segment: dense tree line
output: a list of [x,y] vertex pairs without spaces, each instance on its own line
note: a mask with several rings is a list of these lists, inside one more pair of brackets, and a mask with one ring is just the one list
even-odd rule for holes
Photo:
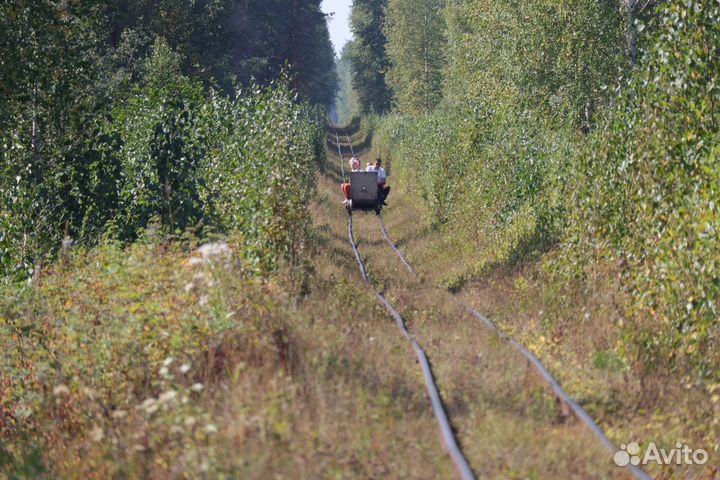
[[[288,85],[303,103],[330,106],[335,94],[334,56],[320,0],[174,0],[146,1],[79,0],[67,2],[13,0],[0,5],[0,272],[30,272],[66,240],[90,241],[108,232],[130,240],[155,217],[170,231],[207,225],[213,216],[206,206],[215,204],[214,199],[204,198],[203,163],[212,155],[211,133],[200,129],[217,130],[230,127],[212,122],[246,121],[244,133],[251,145],[264,127],[292,129],[295,113],[276,100],[277,115],[264,115],[265,103],[243,110],[243,97],[260,97],[263,93],[254,86]],[[223,96],[234,103],[217,111],[215,121],[202,115]],[[279,152],[259,153],[255,161],[268,160]],[[287,115],[287,125],[279,120],[281,111]],[[258,116],[253,122],[249,110],[256,109]],[[235,118],[230,110],[244,111]],[[297,143],[298,152],[308,150]]]
[[[388,0],[384,25],[389,66],[382,70],[392,90],[395,114],[386,117],[377,136],[383,156],[392,158],[395,177],[417,186],[431,210],[436,224],[471,244],[484,237],[491,245],[465,275],[479,274],[488,262],[514,262],[554,248],[557,252],[549,269],[581,283],[591,271],[612,271],[620,280],[620,291],[629,299],[622,312],[631,320],[620,343],[628,358],[647,368],[686,369],[708,384],[720,378],[717,310],[720,299],[718,284],[719,163],[717,109],[720,102],[720,1],[647,1],[613,0],[566,2],[531,0],[520,2],[469,0],[446,2],[426,0]],[[424,20],[425,12],[441,11]]]
[[360,107],[357,92],[353,86],[353,74],[352,65],[350,61],[350,52],[351,44],[347,43],[343,48],[340,56],[337,60],[336,67],[338,78],[338,89],[335,101],[332,120],[339,125],[345,125],[349,123],[355,115],[360,113]]
[[577,206],[566,222],[565,247],[571,252],[592,252],[591,260],[613,259],[622,275],[624,287],[632,299],[627,314],[637,320],[628,336],[632,339],[631,350],[650,370],[694,366],[698,378],[709,383],[720,379],[720,328],[717,321],[720,301],[720,208],[720,116],[717,111],[720,101],[720,0],[705,2],[661,2],[653,27],[654,33],[646,48],[636,59],[638,68],[619,92],[612,107],[603,116],[600,130],[590,138],[589,148],[582,150],[572,168],[574,190],[568,190],[570,205]]
[[354,0],[352,5],[351,18],[351,28],[354,38],[348,46],[347,57],[350,61],[352,66],[352,83],[358,97],[362,113],[386,113],[391,107],[391,93],[387,84],[386,75],[390,65],[386,50],[387,41],[384,29],[387,0]]
[[[198,77],[209,83],[217,83],[231,92],[233,80],[245,83],[253,79],[263,85],[276,78],[287,63],[294,76],[294,85],[305,100],[311,103],[331,105],[335,82],[333,63],[334,56],[328,34],[325,16],[320,9],[320,0],[237,1],[233,0],[187,2],[180,0],[111,2],[100,0],[86,0],[66,3],[15,1],[3,3],[3,40],[1,45],[4,61],[2,75],[4,79],[15,78],[18,82],[11,84],[3,82],[3,97],[20,96],[16,89],[28,83],[19,81],[21,74],[37,76],[52,69],[53,53],[73,53],[95,63],[100,58],[114,57],[114,68],[128,74],[136,73],[139,60],[146,57],[156,37],[162,37],[181,58],[181,73]],[[80,62],[80,57],[71,61]]]

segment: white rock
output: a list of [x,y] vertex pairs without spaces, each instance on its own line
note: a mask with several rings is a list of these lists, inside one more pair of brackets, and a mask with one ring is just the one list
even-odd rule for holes
[[231,255],[232,251],[226,242],[217,242],[215,243],[210,243],[203,245],[198,249],[198,253],[202,256],[203,259],[207,260],[218,257],[227,257]]

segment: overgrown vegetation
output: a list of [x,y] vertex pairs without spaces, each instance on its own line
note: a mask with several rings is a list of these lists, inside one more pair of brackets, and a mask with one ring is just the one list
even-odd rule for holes
[[[33,273],[38,265],[51,261],[63,242],[90,244],[103,235],[130,242],[156,218],[167,235],[191,230],[200,235],[213,231],[242,230],[246,236],[249,254],[261,263],[273,263],[280,252],[287,254],[302,235],[297,203],[311,189],[312,173],[322,155],[320,129],[324,119],[319,110],[297,104],[296,94],[310,105],[330,104],[334,96],[334,61],[324,16],[319,11],[319,1],[292,4],[294,16],[273,15],[282,4],[227,1],[215,2],[135,2],[122,6],[113,2],[5,2],[0,7],[1,55],[0,86],[0,146],[3,152],[0,173],[0,275],[21,278]],[[246,36],[246,24],[253,24],[253,36]],[[288,181],[295,188],[279,188]],[[288,76],[279,78],[284,65]]]
[[[374,149],[390,160],[393,181],[407,192],[418,191],[425,202],[435,227],[446,233],[446,242],[462,260],[473,259],[448,272],[443,281],[453,291],[497,266],[518,266],[531,259],[541,259],[543,280],[549,290],[575,297],[601,283],[617,292],[612,301],[620,301],[613,353],[645,380],[680,376],[708,402],[691,421],[701,425],[713,411],[719,379],[717,307],[720,297],[718,286],[718,134],[717,112],[720,38],[718,34],[720,2],[685,1],[635,2],[598,1],[567,4],[538,0],[523,2],[462,1],[446,3],[443,13],[446,22],[442,99],[428,114],[417,108],[403,108],[402,90],[416,87],[408,77],[394,91],[399,112],[386,116],[375,133]],[[427,49],[414,52],[409,60],[395,54],[390,72],[407,64],[432,64],[434,54]],[[412,25],[396,25],[403,17],[397,16],[386,36],[398,45],[412,37]],[[387,12],[394,12],[411,2],[418,16],[433,2],[390,0]],[[700,433],[710,445],[717,445],[717,433]],[[563,331],[563,324],[542,323],[550,332]]]
[[[418,467],[445,477],[451,470],[438,441],[417,445],[414,438],[431,437],[437,427],[430,413],[425,414],[423,393],[409,373],[414,365],[399,348],[387,353],[398,367],[387,370],[372,353],[374,344],[364,341],[369,332],[388,327],[384,317],[374,315],[372,296],[359,296],[351,283],[336,280],[348,273],[333,266],[343,252],[324,264],[334,275],[317,279],[310,300],[298,306],[291,279],[283,275],[267,277],[248,276],[242,235],[232,235],[226,244],[211,244],[196,251],[193,243],[170,242],[150,231],[127,248],[112,242],[66,253],[52,267],[44,270],[37,284],[4,286],[0,302],[0,478],[207,478],[332,477],[341,473],[366,478],[390,470],[410,477]],[[356,334],[346,335],[347,318],[353,318]],[[391,400],[398,389],[406,397],[401,405]],[[314,238],[325,246],[331,240],[324,234]]]
[[[213,476],[229,471],[265,471],[260,453],[250,453],[256,463],[229,466],[231,456],[218,454],[214,436],[223,413],[213,391],[242,365],[253,364],[252,375],[267,375],[283,384],[262,393],[249,392],[246,403],[287,395],[295,389],[283,376],[293,363],[285,309],[272,302],[288,305],[306,290],[310,215],[304,207],[315,192],[315,172],[323,165],[325,108],[334,98],[335,75],[332,50],[319,2],[225,2],[12,1],[0,4],[0,346],[0,478],[155,478]],[[272,428],[282,429],[283,419],[273,413]],[[230,243],[208,243],[190,258],[198,244],[220,239]],[[285,5],[294,15],[275,15]],[[241,437],[250,430],[232,430]]]
[[[393,172],[418,189],[430,204],[436,224],[462,225],[460,240],[472,246],[479,236],[487,237],[490,257],[479,255],[478,272],[487,262],[502,261],[537,252],[558,238],[563,205],[561,189],[568,174],[568,167],[583,141],[581,130],[587,129],[594,109],[608,101],[612,90],[607,88],[626,67],[623,18],[618,8],[611,8],[610,3],[585,2],[580,5],[556,5],[552,2],[536,1],[517,4],[477,1],[468,1],[448,6],[444,11],[447,21],[447,65],[444,70],[443,102],[428,116],[390,116],[378,133],[382,155],[393,158]],[[438,65],[433,52],[427,52],[432,57],[418,61]]]
[[[336,97],[335,62],[319,0],[15,1],[0,3],[0,449],[0,476],[11,478],[355,477],[447,477],[452,469],[439,443],[414,441],[438,436],[415,365],[372,296],[346,279],[357,273],[345,237],[344,212],[336,202],[339,157],[325,166],[324,110]],[[420,277],[402,277],[371,216],[357,222],[373,280],[402,309],[409,326],[430,345],[439,384],[464,446],[485,476],[536,478],[540,461],[555,475],[603,476],[618,473],[564,415],[491,335],[485,339],[436,285],[458,292],[482,276],[498,277],[485,288],[502,300],[493,313],[500,326],[534,350],[619,444],[640,433],[669,447],[689,437],[697,447],[720,450],[720,345],[718,341],[720,184],[719,137],[720,0],[597,1],[355,0],[352,15],[354,38],[338,63],[342,83],[337,103],[347,140],[385,159],[394,191],[388,215],[418,258]],[[323,170],[321,202],[311,204],[318,170]],[[687,478],[687,468],[660,472]],[[716,475],[711,464],[694,475]],[[478,364],[489,374],[468,376]]]
[[569,231],[564,248],[571,260],[574,252],[590,252],[592,261],[610,261],[622,275],[622,285],[631,300],[627,314],[633,321],[626,333],[631,354],[652,369],[694,369],[698,379],[712,384],[720,381],[720,347],[717,322],[720,297],[720,264],[718,234],[720,219],[720,118],[717,111],[720,100],[720,1],[707,2],[670,2],[661,5],[653,25],[655,32],[651,45],[640,61],[638,70],[620,91],[613,107],[602,120],[601,129],[591,137],[590,146],[579,155],[571,185],[569,205],[575,206],[568,222]]

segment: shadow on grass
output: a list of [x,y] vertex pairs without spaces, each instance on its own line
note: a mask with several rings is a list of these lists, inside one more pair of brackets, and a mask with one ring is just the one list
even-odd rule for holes
[[393,239],[395,246],[399,248],[403,246],[412,242],[419,242],[427,238],[435,229],[435,228],[429,225],[427,225],[422,228],[416,231],[408,233],[402,236],[397,239]]

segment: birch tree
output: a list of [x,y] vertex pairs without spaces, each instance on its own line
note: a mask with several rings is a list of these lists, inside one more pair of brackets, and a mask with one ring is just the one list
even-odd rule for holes
[[444,49],[445,41],[445,23],[443,15],[444,0],[389,0],[385,30],[388,41],[387,50],[391,66],[386,79],[393,92],[395,104],[400,111],[413,114],[429,113],[439,102],[442,97],[442,71],[445,61]]
[[348,57],[351,63],[353,76],[352,83],[358,96],[362,113],[376,112],[383,113],[389,110],[391,95],[386,83],[385,76],[389,66],[386,50],[387,41],[383,29],[387,0],[354,0],[352,5],[351,22],[351,28],[355,38],[349,45],[348,52]]

